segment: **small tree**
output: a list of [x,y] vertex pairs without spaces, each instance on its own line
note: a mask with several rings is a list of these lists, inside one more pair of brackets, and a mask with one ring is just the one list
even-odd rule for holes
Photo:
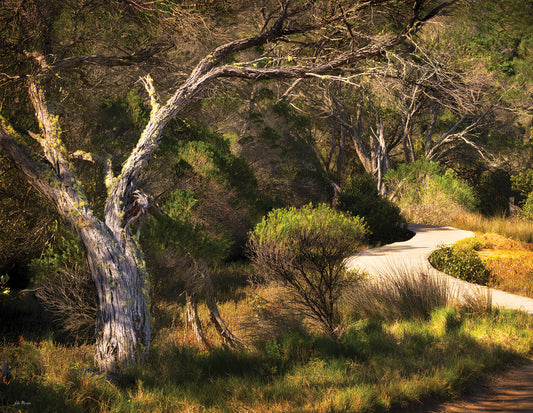
[[299,209],[294,208],[273,210],[257,225],[251,234],[249,242],[249,251],[251,259],[256,265],[259,276],[268,282],[280,283],[288,290],[290,300],[301,307],[306,315],[319,322],[328,334],[335,336],[338,323],[337,303],[344,288],[356,281],[357,277],[346,270],[344,259],[361,248],[364,238],[368,233],[363,219],[359,217],[352,217],[336,211],[324,204],[314,207],[310,204]]

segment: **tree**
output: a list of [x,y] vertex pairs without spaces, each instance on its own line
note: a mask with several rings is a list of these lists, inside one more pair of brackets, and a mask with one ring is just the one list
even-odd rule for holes
[[473,139],[476,130],[485,125],[489,116],[497,102],[488,103],[485,97],[490,91],[490,77],[482,74],[464,73],[450,69],[450,64],[443,58],[437,59],[416,45],[415,51],[404,57],[389,52],[391,64],[388,70],[387,77],[382,80],[392,93],[400,118],[399,139],[403,144],[406,161],[414,161],[417,157],[415,142],[420,140],[423,151],[421,155],[431,161],[437,161],[461,147],[469,147],[485,160],[491,162],[491,156],[484,147]]
[[286,95],[300,111],[304,105],[316,117],[327,120],[328,127],[329,145],[316,146],[315,151],[326,171],[333,167],[337,185],[341,180],[341,173],[350,141],[364,170],[373,176],[380,195],[386,195],[386,187],[382,179],[390,168],[390,156],[396,148],[402,145],[406,162],[414,161],[421,156],[434,161],[440,160],[461,149],[468,148],[490,163],[494,160],[484,147],[473,138],[479,128],[485,126],[495,104],[488,103],[485,96],[490,89],[490,77],[482,74],[462,73],[448,69],[448,62],[434,58],[412,42],[401,54],[388,51],[385,60],[373,59],[366,69],[340,77],[329,76],[312,84],[314,94],[310,93],[310,88],[301,88],[298,94],[292,91]]
[[[32,185],[54,204],[61,217],[76,230],[86,251],[88,265],[96,287],[98,299],[96,329],[95,364],[99,370],[119,371],[143,360],[148,352],[150,342],[149,291],[148,276],[137,239],[132,228],[154,201],[137,187],[139,175],[160,144],[164,127],[217,78],[235,78],[261,80],[280,78],[302,78],[339,72],[341,68],[378,55],[404,41],[407,36],[450,4],[418,0],[408,2],[384,1],[339,2],[318,1],[302,3],[285,0],[275,7],[262,7],[259,11],[264,20],[258,34],[230,41],[218,47],[200,60],[184,82],[162,103],[159,98],[150,74],[141,78],[149,97],[151,108],[149,119],[136,144],[127,157],[118,175],[114,173],[110,156],[80,151],[69,151],[65,145],[59,117],[46,97],[46,88],[52,75],[90,65],[121,67],[145,59],[146,55],[122,56],[118,57],[95,55],[54,60],[38,52],[28,53],[28,57],[36,60],[39,66],[28,78],[29,97],[41,132],[18,131],[2,116],[0,127],[0,145],[21,170]],[[102,215],[98,216],[90,205],[71,158],[76,158],[101,164],[104,170],[107,195]],[[389,23],[393,30],[386,35],[372,25],[369,15],[376,16],[376,8],[388,14],[379,15],[375,23],[379,25]],[[240,52],[268,50],[251,61],[232,63],[235,59],[246,59]],[[38,158],[38,151],[26,143],[29,135],[40,147],[44,160]],[[353,35],[356,29],[366,31],[369,35],[359,42]],[[291,52],[300,53],[302,64],[294,63]],[[259,67],[265,59],[269,64]]]
[[[387,136],[386,123],[381,108],[375,105],[372,95],[364,85],[360,84],[356,87],[349,85],[349,80],[341,78],[320,86],[320,102],[313,105],[315,110],[319,108],[330,125],[331,135],[333,144],[330,148],[327,162],[322,158],[325,165],[330,163],[332,157],[336,153],[336,175],[339,183],[346,152],[347,142],[347,136],[351,137],[353,147],[365,171],[373,177],[380,196],[386,195],[386,189],[383,179],[390,166],[389,152],[398,144],[398,140],[393,136]],[[340,192],[340,185],[337,186],[337,197]]]
[[[325,173],[330,177],[334,190],[333,205],[337,202],[342,190],[342,173],[345,167],[350,137],[355,151],[365,171],[373,177],[380,195],[385,195],[386,189],[383,183],[383,178],[390,165],[389,152],[397,143],[386,141],[385,123],[382,115],[364,86],[360,84],[353,88],[349,78],[339,77],[326,77],[326,79],[315,82],[308,88],[303,88],[297,93],[286,93],[286,98],[292,100],[292,105],[302,111],[307,112],[308,116],[318,118],[325,121],[325,126],[317,126],[315,132],[316,137],[312,143],[312,147]],[[374,127],[368,125],[373,123]]]

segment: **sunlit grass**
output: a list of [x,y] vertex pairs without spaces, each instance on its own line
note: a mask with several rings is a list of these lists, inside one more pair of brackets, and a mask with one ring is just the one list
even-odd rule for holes
[[513,239],[494,233],[476,233],[475,237],[462,240],[453,245],[460,249],[474,249],[482,260],[484,264],[491,272],[491,279],[490,283],[492,287],[512,293],[530,297],[533,297],[533,244]]
[[[8,360],[12,370],[11,382],[1,393],[2,403],[11,407],[17,401],[27,401],[26,411],[33,412],[231,412],[236,411],[277,412],[300,411],[307,412],[380,411],[458,395],[474,379],[489,371],[530,355],[533,348],[533,319],[521,313],[508,311],[473,311],[457,307],[447,307],[437,299],[429,307],[422,302],[423,311],[396,311],[364,317],[356,316],[357,311],[344,309],[343,331],[337,339],[319,333],[317,329],[308,329],[294,320],[283,329],[278,324],[282,317],[289,317],[291,312],[285,308],[274,314],[265,301],[275,303],[276,290],[263,286],[242,286],[227,290],[219,304],[220,312],[235,333],[242,334],[258,316],[275,318],[271,323],[264,319],[257,327],[267,333],[251,335],[246,349],[233,350],[222,347],[209,323],[206,308],[200,305],[200,315],[212,347],[206,351],[199,348],[184,321],[184,307],[178,303],[165,302],[154,312],[158,326],[147,361],[116,381],[91,372],[92,345],[66,346],[55,343],[52,338],[0,345],[0,361]],[[392,288],[416,295],[422,291],[441,297],[443,285],[428,283],[416,290],[416,280],[406,285],[398,283]],[[420,306],[420,300],[401,301],[401,306]],[[217,282],[223,282],[223,273]]]
[[473,213],[463,212],[453,216],[451,226],[461,229],[485,233],[496,233],[506,237],[525,242],[533,243],[533,222],[524,219],[501,217],[486,217],[482,215]]

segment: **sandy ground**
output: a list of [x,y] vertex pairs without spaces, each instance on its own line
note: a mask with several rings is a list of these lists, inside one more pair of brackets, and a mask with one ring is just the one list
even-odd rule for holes
[[[477,292],[486,293],[492,300],[492,305],[521,310],[533,314],[533,299],[523,297],[484,287],[480,287],[454,278],[433,269],[426,260],[433,250],[443,244],[452,244],[464,238],[474,236],[472,232],[459,230],[448,227],[436,227],[420,225],[410,225],[409,229],[416,233],[409,241],[393,243],[379,248],[365,250],[347,260],[348,267],[365,271],[369,275],[385,277],[399,271],[420,271],[438,277],[443,277],[452,287],[459,298]],[[529,360],[526,364],[519,366],[510,366],[508,370],[499,373],[471,387],[467,395],[455,400],[410,408],[404,411],[413,413],[476,412],[533,412],[533,360]]]

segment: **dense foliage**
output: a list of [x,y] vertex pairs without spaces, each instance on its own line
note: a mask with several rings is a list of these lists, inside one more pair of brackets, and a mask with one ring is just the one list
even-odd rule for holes
[[418,222],[428,224],[446,224],[455,215],[464,210],[472,210],[477,206],[477,201],[471,188],[450,169],[446,169],[436,163],[424,160],[399,165],[396,169],[389,171],[385,179],[390,190],[389,195],[399,206],[406,218],[412,222]]
[[407,236],[407,225],[405,219],[401,216],[399,207],[386,198],[379,196],[376,186],[370,176],[366,174],[363,174],[351,177],[345,185],[339,200],[339,209],[348,212],[354,216],[359,216],[364,218],[370,232],[368,238],[373,244],[394,242]]
[[491,280],[491,272],[487,268],[476,252],[473,248],[459,248],[452,246],[442,246],[433,252],[429,258],[430,263],[437,269],[445,273],[466,281],[476,283],[482,285],[488,285]]
[[[452,225],[504,233],[533,242],[533,100],[533,45],[532,6],[528,0],[443,1],[337,1],[155,0],[4,0],[0,14],[0,124],[42,167],[61,169],[39,144],[46,135],[28,93],[28,83],[38,80],[55,124],[61,126],[62,150],[86,197],[84,204],[102,221],[112,184],[121,179],[125,163],[153,115],[195,73],[209,80],[191,98],[164,128],[159,145],[133,181],[150,206],[136,215],[119,215],[122,232],[137,250],[136,265],[148,276],[140,289],[152,312],[144,325],[152,325],[153,348],[142,371],[133,369],[135,387],[104,380],[86,370],[92,361],[88,347],[70,346],[73,341],[93,343],[96,308],[114,294],[97,296],[87,261],[92,243],[82,244],[78,236],[83,223],[68,230],[54,206],[29,184],[6,149],[0,149],[0,326],[0,360],[12,363],[14,377],[6,393],[0,380],[0,405],[29,396],[34,409],[95,411],[238,410],[382,410],[426,397],[456,395],[468,378],[531,349],[530,320],[505,314],[483,314],[478,320],[463,309],[447,308],[447,288],[430,278],[402,277],[383,288],[360,280],[359,275],[347,273],[342,260],[364,247],[397,241],[406,236],[406,222]],[[196,291],[198,316],[205,327],[214,315],[206,310],[205,289],[193,274],[197,268],[211,269],[214,294],[229,327],[251,345],[243,350],[222,349],[220,334],[213,325],[204,332],[216,348],[200,352],[191,333],[190,293]],[[444,272],[485,285],[492,277],[471,247],[438,249],[430,259]],[[279,37],[216,57],[217,46],[263,34],[277,27],[286,30]],[[532,291],[530,261],[498,272],[524,281],[514,292]],[[359,49],[368,56],[311,76],[307,69],[315,64],[325,67]],[[509,214],[509,197],[515,197],[519,219],[485,217]],[[213,64],[233,75],[216,79],[202,69]],[[256,265],[250,284],[247,251]],[[124,263],[130,254],[116,254],[117,262]],[[119,206],[132,201],[128,196],[116,200]],[[285,80],[285,73],[306,68]],[[284,76],[266,76],[276,70]]]

